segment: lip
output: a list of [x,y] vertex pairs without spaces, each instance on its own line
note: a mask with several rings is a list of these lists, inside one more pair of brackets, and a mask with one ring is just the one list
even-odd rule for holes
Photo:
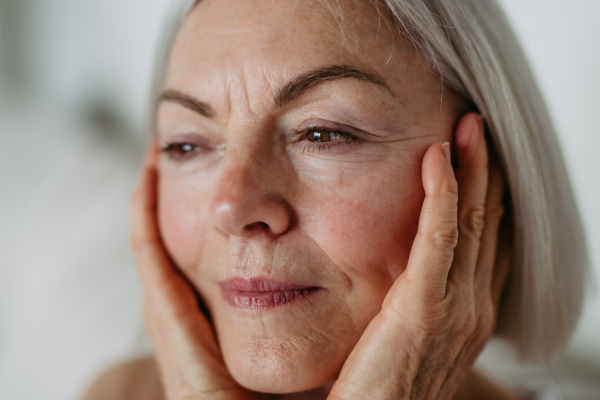
[[246,311],[262,311],[272,309],[286,305],[300,302],[322,290],[323,288],[311,285],[257,278],[245,279],[236,278],[219,283],[221,287],[224,299],[233,308]]

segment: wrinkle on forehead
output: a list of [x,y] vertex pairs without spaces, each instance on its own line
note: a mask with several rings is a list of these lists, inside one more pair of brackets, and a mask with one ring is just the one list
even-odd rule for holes
[[[247,49],[278,46],[289,37],[291,41],[285,44],[294,46],[294,42],[303,42],[307,33],[316,34],[322,39],[320,46],[330,45],[353,56],[364,65],[373,64],[373,44],[380,52],[376,58],[381,66],[385,66],[393,60],[403,62],[403,58],[414,58],[415,47],[402,33],[391,12],[385,4],[378,0],[266,0],[258,1],[246,0],[235,2],[233,6],[212,3],[221,0],[202,0],[199,4],[211,7],[211,14],[215,13],[215,5],[219,14],[203,20],[201,15],[196,16],[202,23],[196,25],[197,34],[202,30],[212,31],[213,38],[237,36],[234,40],[244,44]],[[261,31],[266,33],[253,42],[247,35]],[[223,24],[215,27],[214,23]]]
[[[437,75],[416,54],[414,46],[403,43],[408,40],[395,25],[389,9],[377,0],[202,0],[182,25],[171,50],[165,81],[167,87],[186,91],[202,100],[225,109],[218,114],[226,115],[235,105],[230,102],[240,102],[242,115],[250,116],[261,113],[254,108],[271,104],[274,92],[295,76],[320,67],[335,65],[346,65],[378,75],[391,87],[399,98],[412,98],[424,88],[431,89],[431,85],[426,82]],[[421,70],[429,70],[424,75]],[[435,94],[438,99],[443,95]]]
[[[268,8],[276,13],[281,26],[288,27],[291,20],[302,20],[306,25],[306,29],[325,31],[330,36],[336,36],[339,41],[340,46],[357,53],[361,50],[360,43],[365,38],[373,35],[384,44],[398,45],[399,32],[399,28],[387,6],[379,0],[296,0],[292,2],[284,0],[263,0],[261,8]],[[241,35],[268,28],[256,24],[251,28],[247,29],[241,28],[249,15],[256,16],[256,2],[244,0],[236,3],[224,13],[230,22],[229,26],[218,30],[219,35]],[[200,0],[195,5],[209,3],[216,0]],[[337,29],[331,29],[334,25]],[[307,8],[310,12],[306,13]]]

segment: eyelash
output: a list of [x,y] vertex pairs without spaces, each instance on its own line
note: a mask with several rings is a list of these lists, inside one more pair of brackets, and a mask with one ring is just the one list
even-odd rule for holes
[[[172,142],[167,144],[161,148],[161,152],[166,154],[172,160],[178,162],[184,162],[196,156],[200,153],[206,149],[201,146],[186,142]],[[185,148],[189,148],[186,150]]]
[[[292,135],[299,138],[300,142],[303,138],[310,142],[315,143],[314,145],[305,145],[302,151],[315,152],[329,151],[336,147],[349,145],[358,140],[358,138],[348,132],[324,127],[313,126],[300,130],[293,130]],[[170,142],[161,148],[161,152],[168,155],[171,160],[178,162],[184,162],[197,156],[206,150],[203,146],[198,145],[186,142]],[[345,140],[337,140],[331,139],[324,142],[316,142],[307,138],[312,134],[314,139],[315,134],[333,136],[337,136]]]
[[[331,151],[333,147],[345,146],[349,145],[358,140],[358,138],[350,133],[345,131],[323,127],[313,126],[314,127],[309,127],[302,130],[294,130],[292,135],[300,138],[299,141],[303,138],[311,142],[316,143],[315,145],[305,145],[302,151],[315,152]],[[340,140],[336,141],[333,138],[325,142],[315,142],[307,138],[312,134],[318,134],[326,134],[330,136],[337,136],[345,139],[341,141]]]

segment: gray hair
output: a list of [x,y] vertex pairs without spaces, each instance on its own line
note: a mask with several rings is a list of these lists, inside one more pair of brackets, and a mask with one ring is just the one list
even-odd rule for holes
[[[495,334],[513,343],[520,358],[529,361],[546,360],[567,344],[581,313],[589,270],[589,262],[584,232],[552,121],[520,46],[503,12],[495,0],[381,0],[391,11],[401,32],[408,37],[439,74],[443,82],[465,99],[475,104],[485,119],[488,131],[504,169],[510,190],[514,235],[510,277],[502,298]],[[167,57],[176,30],[198,0],[174,0],[159,53],[154,85],[156,95],[160,89]]]

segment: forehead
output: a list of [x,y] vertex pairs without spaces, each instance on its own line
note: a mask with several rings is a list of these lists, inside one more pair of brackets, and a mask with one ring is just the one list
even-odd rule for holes
[[370,0],[216,0],[201,0],[194,7],[182,27],[182,31],[192,30],[198,35],[198,28],[217,43],[222,41],[249,44],[254,37],[261,37],[263,43],[273,44],[291,41],[300,43],[309,37],[321,37],[327,42],[332,39],[339,46],[341,41],[346,40],[354,47],[356,38],[379,36],[380,43],[389,38],[391,18],[388,9]]
[[396,80],[415,58],[410,56],[415,50],[398,32],[386,8],[368,0],[349,0],[345,1],[319,0],[202,0],[195,6],[178,31],[170,54],[165,81],[165,85],[171,88],[189,88],[217,81],[231,85],[231,80],[262,76],[262,81],[258,85],[276,85],[281,84],[296,74],[318,66],[337,65],[349,65],[375,73],[387,80]]

